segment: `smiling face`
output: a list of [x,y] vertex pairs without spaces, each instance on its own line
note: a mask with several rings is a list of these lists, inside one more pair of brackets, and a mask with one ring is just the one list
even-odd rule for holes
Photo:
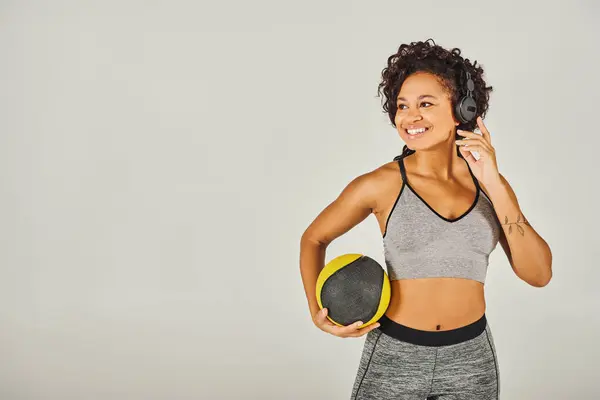
[[455,136],[454,132],[458,122],[454,117],[449,90],[443,86],[435,75],[424,72],[418,72],[409,76],[403,83],[396,102],[397,110],[395,118],[395,123],[401,137],[410,149],[415,150],[430,148],[434,147],[441,143],[453,141]]

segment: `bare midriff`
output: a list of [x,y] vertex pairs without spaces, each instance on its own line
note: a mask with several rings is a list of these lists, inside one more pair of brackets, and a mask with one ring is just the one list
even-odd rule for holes
[[390,303],[385,313],[388,318],[400,324],[416,329],[430,331],[441,331],[459,328],[474,322],[481,318],[485,311],[484,287],[482,283],[473,280],[458,278],[426,278],[424,279],[409,279],[391,280],[391,294]]

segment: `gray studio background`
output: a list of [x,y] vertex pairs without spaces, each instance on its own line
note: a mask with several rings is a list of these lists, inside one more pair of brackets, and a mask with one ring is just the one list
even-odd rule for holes
[[[598,398],[599,277],[598,190],[599,13],[598,2],[513,2],[287,1],[184,2],[122,1],[5,1],[0,4],[0,77],[0,399],[93,399],[349,399],[364,339],[342,339],[325,334],[312,325],[301,282],[298,260],[300,236],[311,221],[355,177],[390,161],[404,146],[382,109],[376,91],[382,68],[401,43],[434,38],[439,45],[461,48],[465,56],[484,65],[488,83],[494,87],[486,123],[491,132],[500,170],[513,186],[524,214],[553,250],[554,280],[543,290],[528,286],[514,275],[499,245],[492,255],[486,286],[489,319],[498,349],[502,399],[549,399]],[[327,260],[345,252],[362,252],[383,263],[382,242],[373,215],[329,247]]]

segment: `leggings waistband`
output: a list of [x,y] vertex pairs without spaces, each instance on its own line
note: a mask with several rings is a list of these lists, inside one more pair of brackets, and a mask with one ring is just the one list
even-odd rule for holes
[[427,346],[443,346],[461,343],[479,336],[485,329],[487,324],[485,313],[481,318],[474,322],[465,326],[450,330],[444,331],[429,331],[414,329],[398,323],[390,319],[384,314],[379,320],[380,325],[377,329],[394,338],[412,344]]

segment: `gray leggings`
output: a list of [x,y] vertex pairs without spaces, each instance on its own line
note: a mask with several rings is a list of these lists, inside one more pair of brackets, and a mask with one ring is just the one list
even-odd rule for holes
[[478,321],[461,328],[445,331],[423,331],[410,328],[392,321],[384,315],[380,320],[381,326],[367,334],[351,396],[351,400],[366,399],[375,399],[414,400],[418,399],[463,400],[475,399],[479,400],[499,399],[499,374],[496,357],[496,352],[490,328],[484,315]]

